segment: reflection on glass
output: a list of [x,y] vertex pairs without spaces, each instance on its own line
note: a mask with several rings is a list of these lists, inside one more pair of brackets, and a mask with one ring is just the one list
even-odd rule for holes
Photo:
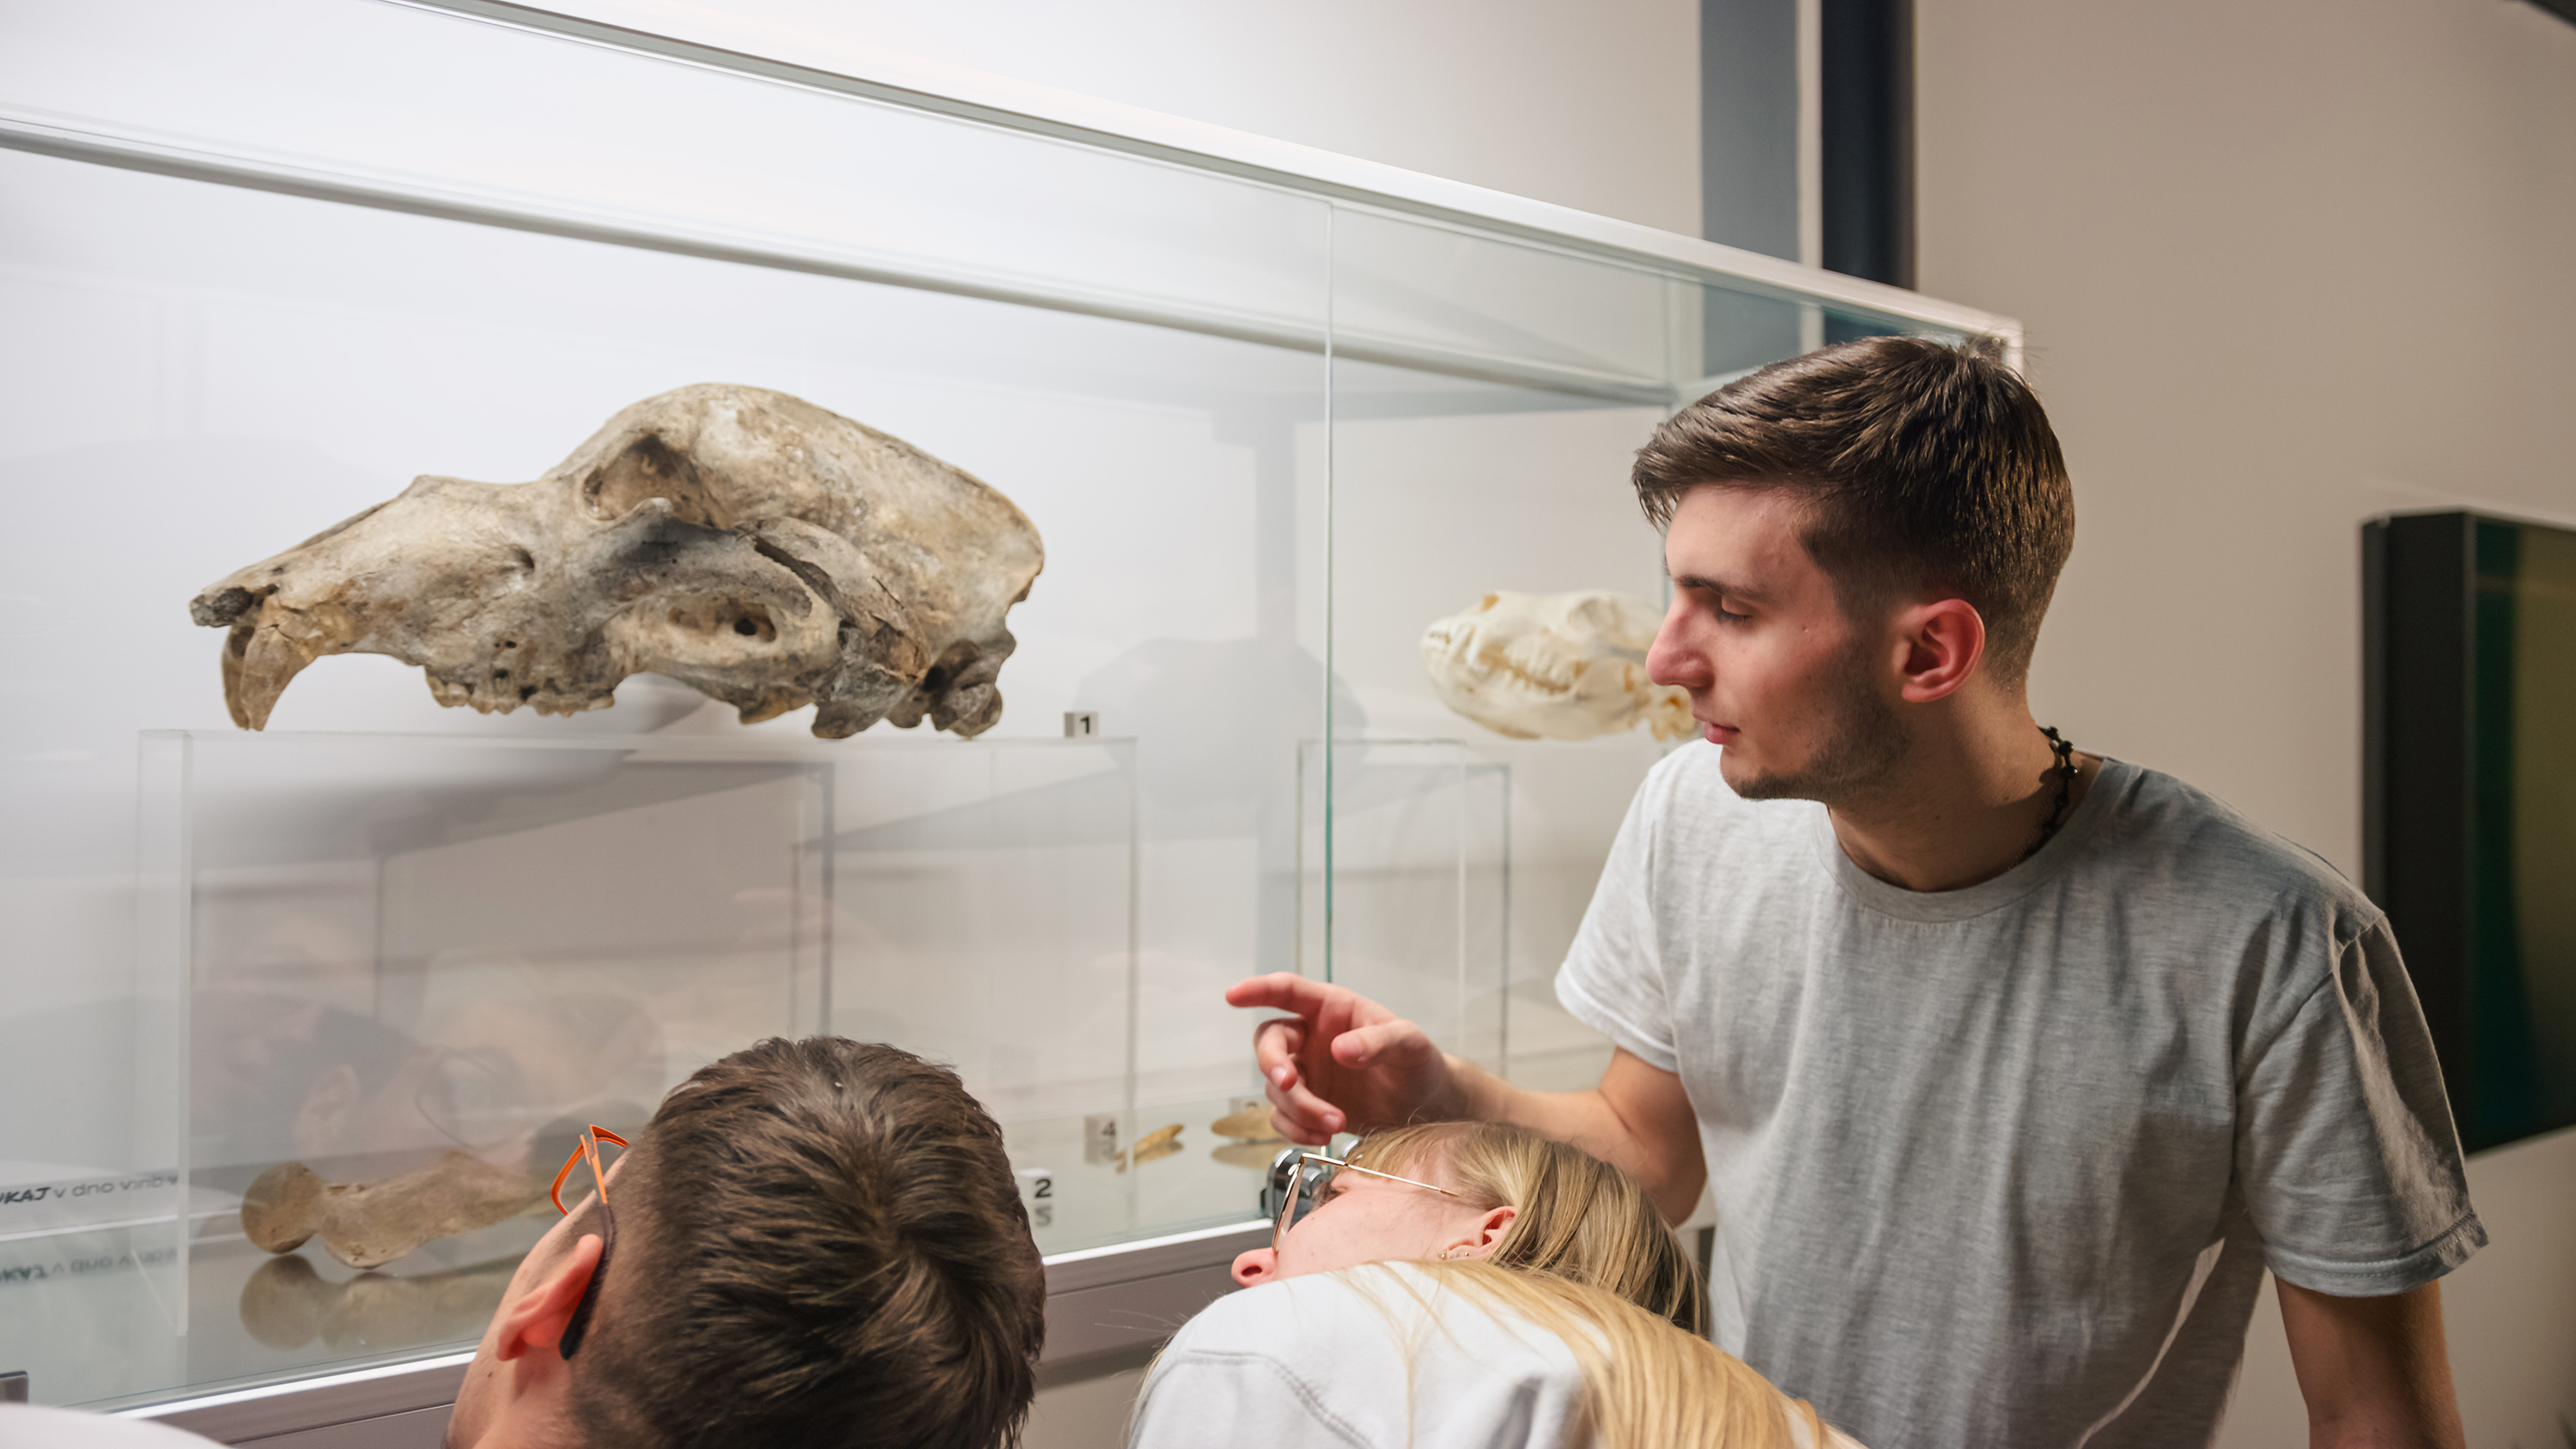
[[302,1256],[275,1257],[254,1270],[243,1284],[238,1303],[241,1324],[263,1347],[295,1351],[317,1342],[336,1354],[365,1354],[416,1345],[477,1338],[500,1303],[518,1263],[517,1256],[404,1277],[370,1272],[339,1280],[326,1277]]
[[2568,884],[2576,879],[2576,531],[2479,518],[2475,525],[2474,789],[2470,992],[2470,1119],[2462,1128],[2473,1149],[2576,1123],[2576,892]]

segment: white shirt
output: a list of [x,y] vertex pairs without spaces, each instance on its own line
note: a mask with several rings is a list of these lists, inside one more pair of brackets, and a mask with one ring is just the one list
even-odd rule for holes
[[[1431,1276],[1405,1264],[1383,1264],[1283,1280],[1222,1297],[1183,1327],[1152,1369],[1137,1402],[1129,1449],[1188,1449],[1213,1445],[1303,1449],[1560,1449],[1578,1418],[1586,1387],[1575,1355],[1553,1331],[1439,1288]],[[1792,1437],[1807,1449],[1804,1425],[1792,1414]],[[1829,1443],[1859,1449],[1836,1434]]]

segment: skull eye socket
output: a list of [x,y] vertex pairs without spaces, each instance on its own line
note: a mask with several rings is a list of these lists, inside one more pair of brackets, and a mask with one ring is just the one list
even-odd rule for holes
[[623,518],[650,499],[661,498],[669,502],[674,517],[706,527],[730,528],[732,521],[687,456],[677,451],[657,435],[648,434],[633,442],[590,474],[581,485],[580,496],[593,517],[607,522]]

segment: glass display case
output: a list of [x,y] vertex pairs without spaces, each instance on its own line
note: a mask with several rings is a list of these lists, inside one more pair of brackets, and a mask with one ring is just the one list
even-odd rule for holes
[[[243,1235],[244,1193],[281,1162],[359,1182],[455,1155],[534,1175],[584,1122],[633,1127],[695,1067],[766,1036],[826,1031],[898,1044],[954,1064],[1004,1128],[1059,1289],[1101,1293],[1110,1267],[1249,1224],[1272,1145],[1215,1126],[1259,1094],[1231,981],[1283,969],[1345,982],[1424,1022],[1451,1048],[1544,1087],[1588,1081],[1607,1049],[1557,1008],[1549,984],[1637,781],[1669,745],[1638,729],[1581,740],[1507,738],[1450,711],[1425,675],[1424,630],[1495,592],[1616,591],[1661,608],[1659,543],[1628,494],[1628,456],[1660,418],[1734,375],[1840,335],[2017,336],[2008,321],[1702,243],[1174,123],[1141,137],[1013,107],[479,2],[102,0],[0,13],[0,478],[13,518],[0,540],[0,786],[9,823],[0,883],[0,1371],[26,1371],[36,1401],[134,1407],[441,1358],[468,1348],[544,1216],[504,1217],[360,1272],[313,1244],[272,1256]],[[665,678],[629,678],[612,709],[563,718],[440,709],[413,669],[367,653],[317,661],[255,735],[227,721],[215,633],[190,624],[192,593],[428,476],[534,480],[626,404],[700,381],[775,388],[906,440],[1000,489],[1044,537],[1046,568],[1013,612],[1000,722],[971,740],[889,725],[818,741],[803,711],[757,725]]]

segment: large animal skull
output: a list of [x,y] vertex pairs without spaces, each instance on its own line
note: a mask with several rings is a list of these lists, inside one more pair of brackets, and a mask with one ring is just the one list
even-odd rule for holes
[[260,730],[290,679],[319,656],[346,652],[382,653],[422,667],[441,705],[565,714],[608,707],[623,678],[650,670],[737,707],[745,724],[816,704],[815,735],[841,739],[885,718],[975,736],[1000,718],[997,673],[1015,646],[1004,620],[1044,564],[1038,533],[1010,500],[976,478],[899,440],[780,392],[703,383],[649,398],[622,411],[562,463],[532,483],[495,485],[425,475],[398,496],[203,591],[190,604],[196,623],[230,628],[222,659],[226,698],[236,725]]
[[1449,709],[1487,728],[1509,737],[1581,740],[1646,723],[1657,739],[1679,739],[1693,730],[1685,693],[1652,683],[1643,664],[1659,623],[1656,612],[1641,600],[1610,592],[1585,591],[1550,595],[1490,592],[1477,607],[1430,625],[1421,644],[1434,692]]

